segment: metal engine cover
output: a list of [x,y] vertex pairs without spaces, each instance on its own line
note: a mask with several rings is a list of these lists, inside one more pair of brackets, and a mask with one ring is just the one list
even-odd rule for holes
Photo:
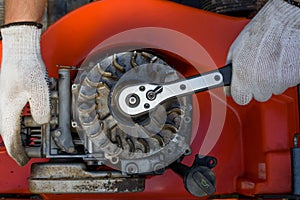
[[163,103],[149,112],[140,116],[129,116],[121,112],[116,102],[120,91],[130,84],[143,83],[153,83],[158,84],[173,81],[180,78],[178,73],[165,62],[161,59],[147,52],[142,51],[140,52],[134,51],[115,54],[96,61],[94,59],[85,61],[82,66],[78,74],[72,87],[73,99],[73,117],[76,123],[73,123],[90,154],[104,164],[129,174],[146,173],[163,169],[181,156],[186,153],[190,153],[190,147],[192,115],[192,96],[179,97]]

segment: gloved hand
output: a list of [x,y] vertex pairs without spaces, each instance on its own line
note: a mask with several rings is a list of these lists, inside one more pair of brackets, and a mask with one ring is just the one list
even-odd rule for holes
[[243,105],[249,104],[253,96],[257,100],[262,102],[266,101],[274,94],[281,94],[288,88],[297,85],[300,81],[300,8],[293,6],[282,0],[269,0],[268,2],[243,30],[234,42],[231,47],[228,54],[227,63],[232,62],[233,70],[231,88],[231,94],[236,103]]
[[2,62],[0,78],[0,132],[8,154],[21,166],[25,165],[29,159],[22,145],[20,131],[20,116],[23,108],[28,101],[30,103],[31,113],[35,121],[40,124],[47,123],[50,119],[50,108],[48,84],[47,82],[48,78],[44,63],[43,63],[40,52],[40,41],[41,29],[35,26],[23,25],[13,25],[1,29],[2,38]]

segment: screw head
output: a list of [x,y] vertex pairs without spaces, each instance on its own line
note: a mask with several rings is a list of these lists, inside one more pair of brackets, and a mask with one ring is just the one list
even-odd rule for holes
[[55,131],[54,135],[57,137],[60,137],[62,133],[60,132],[62,131],[59,130]]
[[68,153],[74,153],[75,152],[75,148],[73,147],[69,147],[68,151],[70,152]]

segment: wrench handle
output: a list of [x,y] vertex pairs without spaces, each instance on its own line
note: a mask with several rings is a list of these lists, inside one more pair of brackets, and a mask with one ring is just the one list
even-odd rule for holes
[[218,71],[222,74],[223,78],[223,82],[224,86],[229,86],[231,85],[232,73],[232,63],[230,63],[218,69]]

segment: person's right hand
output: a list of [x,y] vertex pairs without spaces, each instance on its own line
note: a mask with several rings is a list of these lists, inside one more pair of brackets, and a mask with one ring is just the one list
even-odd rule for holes
[[277,95],[282,93],[288,88],[297,85],[300,81],[300,8],[293,6],[282,0],[269,0],[268,2],[243,30],[230,48],[227,60],[228,63],[232,62],[233,70],[231,88],[231,94],[236,103],[241,105],[245,105],[249,103],[253,97],[257,100],[261,102],[267,101],[273,94]]
[[40,52],[40,40],[41,30],[35,26],[21,25],[14,25],[1,29],[2,38],[2,61],[0,79],[0,119],[1,135],[7,151],[10,156],[21,166],[25,165],[29,159],[23,147],[20,132],[20,119],[23,108],[27,102],[29,102],[32,116],[37,123],[42,124],[47,123],[50,119],[50,108],[48,83],[47,82],[48,78],[45,66],[42,60]]

